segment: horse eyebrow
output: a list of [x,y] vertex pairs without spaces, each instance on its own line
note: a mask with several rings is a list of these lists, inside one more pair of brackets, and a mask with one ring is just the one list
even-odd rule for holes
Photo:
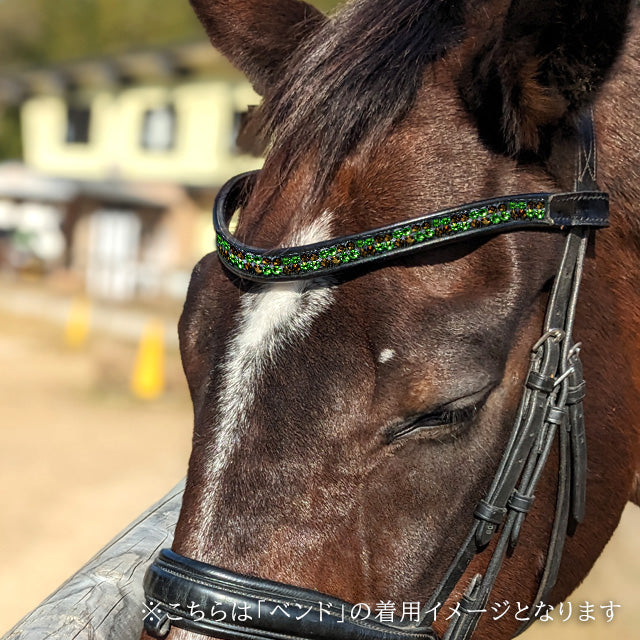
[[262,137],[270,141],[271,147],[267,162],[271,157],[285,178],[295,165],[317,148],[322,150],[322,162],[317,165],[315,188],[323,192],[343,161],[366,139],[380,139],[407,114],[414,102],[426,66],[443,56],[447,48],[461,39],[463,31],[463,4],[436,0],[356,0],[330,19],[298,48],[280,81],[268,92],[258,113],[256,125]]

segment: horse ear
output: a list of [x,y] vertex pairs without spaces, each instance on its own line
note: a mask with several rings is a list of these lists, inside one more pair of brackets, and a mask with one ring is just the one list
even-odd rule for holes
[[500,28],[487,31],[482,43],[474,52],[459,78],[460,91],[467,106],[476,118],[482,138],[496,150],[512,154],[526,152],[543,153],[545,143],[558,125],[591,103],[620,52],[626,35],[631,0],[512,0]]
[[325,16],[312,6],[299,0],[190,0],[191,5],[206,31],[214,47],[221,51],[232,63],[245,73],[258,93],[262,95],[277,77],[278,73],[300,43],[326,20]]

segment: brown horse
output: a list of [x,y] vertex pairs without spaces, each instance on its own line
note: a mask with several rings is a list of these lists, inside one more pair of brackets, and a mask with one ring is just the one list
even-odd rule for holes
[[[195,267],[179,329],[183,362],[194,405],[195,427],[186,491],[173,547],[178,554],[237,572],[319,591],[355,603],[427,601],[467,535],[474,508],[496,472],[521,397],[531,346],[539,337],[550,288],[562,255],[563,233],[548,231],[518,231],[454,243],[343,277],[257,285],[230,274],[213,252]],[[568,539],[551,605],[566,597],[587,574],[617,525],[626,501],[639,499],[640,342],[636,331],[640,317],[640,224],[637,209],[640,202],[640,24],[629,1],[497,0],[356,0],[329,19],[299,0],[190,0],[213,44],[245,72],[264,99],[256,125],[269,146],[265,165],[243,209],[236,234],[244,243],[267,248],[306,244],[363,231],[455,205],[503,194],[572,191],[574,132],[577,114],[594,106],[600,188],[611,195],[611,227],[600,232],[586,263],[574,335],[583,343],[589,461],[585,520]],[[555,505],[558,458],[554,449],[514,553],[506,559],[490,601],[532,602],[543,570]],[[474,639],[510,638],[520,624],[511,616],[481,617]],[[477,556],[453,591],[451,603],[458,599],[474,574],[485,569],[487,554]],[[172,629],[170,639],[195,638],[194,633]],[[441,634],[449,623],[439,617],[434,626]]]

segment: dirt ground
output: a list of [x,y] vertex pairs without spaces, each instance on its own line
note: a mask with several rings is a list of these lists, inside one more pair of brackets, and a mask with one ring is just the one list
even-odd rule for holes
[[[149,505],[167,492],[185,474],[191,438],[191,410],[176,351],[167,353],[168,392],[158,400],[143,402],[132,398],[127,389],[135,354],[135,345],[104,336],[92,336],[87,346],[74,351],[64,345],[62,328],[43,321],[14,317],[0,310],[0,548],[3,557],[0,572],[0,634],[10,628]],[[571,598],[574,614],[569,622],[538,623],[526,636],[531,640],[538,638],[633,640],[640,637],[640,556],[638,552],[640,509],[629,508],[617,533],[584,585]],[[578,606],[586,601],[596,604],[596,622],[577,622]],[[613,623],[606,623],[600,605],[612,600],[619,605]]]
[[73,351],[64,346],[62,328],[47,324],[0,315],[0,502],[1,506],[0,547],[3,553],[0,583],[0,635],[30,610],[147,507],[163,495],[182,478],[186,471],[191,435],[191,409],[176,353],[168,353],[167,361],[169,391],[161,399],[146,403],[129,396],[128,383],[135,357],[135,345],[95,336],[83,350]]

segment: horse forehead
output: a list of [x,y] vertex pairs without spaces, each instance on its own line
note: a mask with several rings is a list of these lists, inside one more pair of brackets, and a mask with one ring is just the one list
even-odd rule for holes
[[305,221],[304,218],[294,231],[289,235],[287,243],[293,246],[298,246],[310,244],[330,239],[332,236],[332,227],[335,219],[335,215],[330,209],[326,209],[318,216]]
[[[240,305],[236,320],[234,334],[231,339],[227,360],[228,364],[227,369],[234,367],[234,361],[252,358],[258,365],[263,356],[271,356],[284,342],[296,336],[303,336],[310,323],[332,303],[333,295],[326,282],[318,281],[295,281],[286,283],[277,283],[265,286],[254,293],[245,293],[240,299]],[[296,246],[318,242],[330,238],[333,215],[331,211],[325,210],[321,215],[292,231],[282,244]],[[258,373],[262,367],[257,366],[254,373]]]
[[[282,359],[287,350],[303,343],[314,321],[330,307],[334,298],[332,289],[328,283],[320,281],[297,281],[269,285],[240,295],[231,330],[227,336],[225,352],[217,383],[215,455],[210,458],[208,476],[212,489],[209,501],[216,505],[220,499],[221,479],[242,449],[241,445],[251,428],[252,413],[256,400],[256,390],[264,378]],[[286,244],[307,244],[327,239],[331,231],[332,213],[327,210],[313,221],[294,230],[286,239]],[[220,300],[222,313],[229,313],[224,301]]]

